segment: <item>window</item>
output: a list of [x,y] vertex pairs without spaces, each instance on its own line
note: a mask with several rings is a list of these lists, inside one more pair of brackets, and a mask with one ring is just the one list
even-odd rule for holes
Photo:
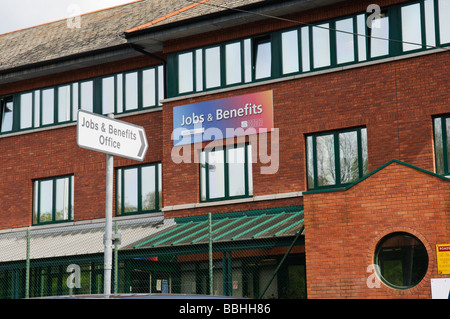
[[316,134],[307,136],[306,141],[307,156],[308,188],[312,189],[326,187],[334,187],[348,184],[354,182],[368,173],[367,137],[366,128],[357,128],[342,131]]
[[[1,98],[0,109],[1,122],[0,133],[12,132],[76,121],[78,109],[82,109],[91,112],[106,114],[115,113],[120,113],[153,107],[162,105],[160,101],[164,98],[164,74],[163,65],[143,69],[110,75],[104,77],[63,84],[53,87],[47,87],[30,91],[18,93],[14,95]],[[15,104],[15,112],[13,117],[13,100]],[[94,104],[94,100],[99,102]]]
[[271,51],[271,45],[270,36],[266,36],[262,37],[256,38],[253,41],[253,46],[254,62],[253,66],[254,70],[254,76],[255,80],[266,78],[271,76],[271,58],[272,60]]
[[216,87],[220,87],[221,83],[221,62],[220,47],[216,47],[208,48],[204,50],[205,62],[205,84],[207,89]]
[[450,1],[446,0],[439,0],[438,3],[439,14],[438,17],[439,21],[439,25],[440,43],[443,44],[450,43]]
[[312,28],[312,34],[313,56],[313,60],[314,68],[318,68],[325,67],[330,65],[330,37],[329,24],[327,23],[313,27]]
[[252,169],[251,144],[239,144],[241,145],[228,146],[224,148],[219,148],[203,150],[200,155],[200,168],[201,200],[204,201],[226,199],[253,196]]
[[408,51],[420,49],[422,48],[422,35],[421,28],[422,30],[420,3],[404,6],[401,9],[402,33],[403,51]]
[[33,224],[37,225],[40,224],[69,221],[73,220],[74,187],[74,176],[65,176],[63,177],[51,178],[34,181],[33,217]]
[[424,245],[414,236],[407,233],[399,232],[388,235],[381,240],[377,247],[375,255],[375,260],[376,268],[381,278],[385,283],[394,288],[401,289],[411,288],[419,283],[425,277],[428,267],[428,254]]
[[385,12],[381,12],[379,18],[374,19],[370,21],[370,26],[369,31],[370,35],[370,39],[369,43],[370,47],[370,57],[372,58],[377,57],[384,56],[389,54],[389,18]]
[[282,44],[282,66],[283,74],[287,74],[299,71],[299,53],[298,34],[298,30],[291,30],[293,31],[283,32],[281,36]]
[[449,159],[450,151],[449,153],[450,147],[450,115],[447,115],[434,118],[434,141],[435,155],[436,173],[440,175],[448,175],[450,172],[450,163]]
[[336,21],[336,30],[338,30],[336,33],[336,45],[337,63],[340,64],[344,63],[353,62],[355,58],[354,40],[353,31],[353,18],[350,18],[342,20]]
[[159,211],[161,207],[162,192],[161,169],[161,163],[157,163],[155,164],[131,167],[117,169],[116,182],[116,215],[140,213],[145,213]]
[[12,130],[13,126],[13,110],[14,112],[13,103],[13,98],[11,97],[8,97],[0,99],[1,115],[1,132],[8,132]]
[[235,43],[228,44],[225,46],[226,66],[226,84],[229,85],[242,82],[241,55],[241,42],[237,42]]
[[193,53],[190,52],[178,55],[178,93],[184,93],[193,91],[194,87],[193,78],[194,74],[193,57]]

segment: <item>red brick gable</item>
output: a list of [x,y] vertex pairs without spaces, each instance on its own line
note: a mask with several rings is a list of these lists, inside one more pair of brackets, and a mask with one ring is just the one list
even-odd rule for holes
[[[308,298],[431,298],[430,278],[438,278],[435,250],[436,244],[450,243],[450,184],[448,180],[399,161],[392,161],[364,179],[345,190],[329,192],[305,192],[304,197],[305,225],[305,245],[308,288]],[[367,268],[373,263],[377,243],[386,235],[398,231],[407,232],[417,237],[426,247],[429,257],[428,271],[424,279],[416,286],[410,289],[396,290],[382,283],[380,288],[368,288],[367,279],[374,272],[368,272]]]

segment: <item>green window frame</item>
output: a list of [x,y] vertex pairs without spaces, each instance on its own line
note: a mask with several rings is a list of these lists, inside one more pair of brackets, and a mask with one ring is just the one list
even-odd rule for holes
[[8,132],[12,131],[14,122],[13,120],[14,116],[14,104],[13,97],[11,96],[5,96],[7,97],[0,98],[0,131],[1,133]]
[[237,144],[211,148],[200,151],[200,201],[203,202],[233,199],[250,197],[253,196],[252,158],[251,143]]
[[161,163],[150,164],[142,165],[118,168],[116,171],[116,216],[157,212],[161,210],[162,198],[162,186]]
[[428,271],[429,263],[429,258],[427,250],[423,243],[416,236],[403,232],[398,232],[389,234],[381,239],[376,248],[374,257],[375,269],[382,281],[387,285],[395,289],[408,289],[414,287],[422,281]]
[[[235,86],[247,83],[279,78],[369,61],[387,58],[450,45],[450,5],[447,0],[418,0],[380,8],[380,12],[363,12],[316,22],[314,24],[285,29],[249,38],[240,39],[185,51],[168,54],[168,97],[172,97]],[[270,69],[264,69],[264,76],[259,76],[258,67],[258,53],[264,49],[266,60],[262,65]],[[221,56],[215,58],[215,63],[205,63],[207,53],[213,49]],[[206,85],[209,72],[208,65],[212,65],[216,82],[210,86]],[[227,58],[227,49],[240,47],[240,54],[235,53],[232,60]],[[230,68],[235,70],[236,79],[229,80]],[[391,41],[383,39],[388,37]]]
[[353,183],[368,173],[367,131],[365,127],[360,127],[336,131],[323,132],[315,134],[310,134],[306,136],[306,154],[307,176],[307,185],[308,189],[315,189],[334,188],[344,186]]
[[72,175],[50,178],[40,179],[33,181],[33,225],[37,225],[72,221],[74,213],[74,176]]
[[[0,134],[3,134],[70,123],[77,121],[77,114],[79,109],[100,114],[107,114],[111,113],[118,114],[159,107],[162,105],[160,101],[164,98],[165,91],[164,82],[164,69],[163,65],[159,65],[88,79],[22,92],[7,96],[1,97],[1,120]],[[132,89],[134,93],[133,99],[130,99],[131,94],[126,93]],[[134,77],[135,83],[131,85],[130,75]],[[7,106],[10,106],[10,115],[5,119],[8,110]],[[132,100],[133,106],[128,104]]]
[[450,161],[449,163],[450,155],[450,114],[438,116],[433,118],[433,126],[434,144],[435,162],[435,166],[436,174],[443,175],[450,175]]

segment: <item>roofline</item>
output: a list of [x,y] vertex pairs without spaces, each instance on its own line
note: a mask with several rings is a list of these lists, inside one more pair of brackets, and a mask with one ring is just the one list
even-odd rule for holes
[[[130,48],[129,42],[117,45],[103,48],[91,51],[88,51],[58,58],[19,66],[8,69],[0,70],[0,84],[9,83],[36,77],[41,75],[35,73],[43,72],[42,76],[74,69],[79,68],[80,63],[84,63],[88,64],[87,60],[94,61],[98,56],[118,51],[122,52],[128,50],[130,54],[138,52],[131,47]],[[72,68],[69,66],[64,66],[63,63],[73,61],[72,65],[78,64]],[[124,58],[123,54],[117,54],[119,60]],[[105,63],[104,57],[101,57],[102,63]],[[57,70],[54,72],[49,72],[50,69]],[[117,55],[114,54],[109,56],[112,58]],[[81,59],[86,61],[75,61]],[[57,68],[63,69],[61,71]],[[93,63],[96,65],[99,63]]]
[[429,175],[446,181],[450,181],[450,178],[445,177],[424,169],[418,167],[408,163],[395,159],[393,159],[366,175],[356,181],[352,183],[342,187],[323,189],[315,190],[311,190],[303,192],[303,194],[310,194],[330,192],[345,191],[375,174],[390,165],[396,163],[413,169]]
[[[0,37],[1,36],[13,33],[27,30],[59,22],[73,18],[78,16],[79,15],[72,15],[66,17],[55,20],[50,21],[31,26],[9,31],[4,33],[0,33]],[[143,1],[144,0],[135,0],[129,2],[116,5],[112,5],[112,6],[99,9],[93,11],[89,11],[84,13],[81,13],[79,16],[82,17],[86,15],[92,14],[96,13],[101,12],[119,7],[128,5]]]
[[[345,1],[345,0],[270,0],[266,1],[255,3],[198,16],[169,23],[161,25],[154,24],[170,17],[193,7],[189,6],[174,12],[164,17],[150,22],[132,29],[124,31],[122,36],[130,42],[136,43],[142,40],[149,40],[161,43],[170,40],[203,33],[210,29],[211,31],[227,27],[237,26],[246,23],[268,19],[267,12],[279,11],[272,14],[278,17],[283,16],[292,12],[293,6],[299,11],[304,11]],[[208,0],[202,0],[193,4],[198,5],[203,4],[208,5]],[[207,22],[208,28],[205,28]]]

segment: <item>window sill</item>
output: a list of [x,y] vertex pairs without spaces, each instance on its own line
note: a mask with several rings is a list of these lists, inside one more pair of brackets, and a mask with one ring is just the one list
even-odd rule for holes
[[164,212],[179,210],[218,206],[223,205],[237,204],[269,200],[272,200],[288,198],[301,197],[304,192],[294,192],[264,195],[257,196],[245,198],[216,201],[210,202],[192,203],[176,205],[163,207],[162,210]]

